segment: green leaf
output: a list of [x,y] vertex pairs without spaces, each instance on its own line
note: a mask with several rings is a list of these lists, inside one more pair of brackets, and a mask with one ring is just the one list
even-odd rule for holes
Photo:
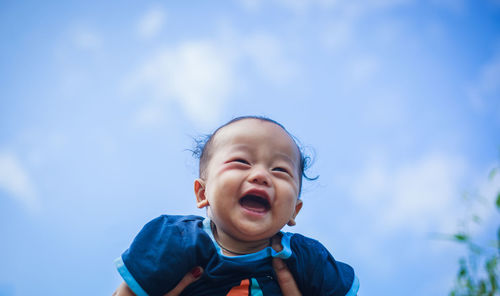
[[459,272],[458,277],[461,278],[465,277],[467,274],[467,270],[463,267],[461,268],[460,268]]
[[500,210],[500,192],[498,192],[496,201],[496,205],[499,210]]
[[483,294],[485,294],[487,289],[486,288],[486,284],[484,280],[480,280],[479,285],[479,291],[480,295]]
[[490,181],[493,180],[496,175],[498,171],[498,170],[499,169],[495,168],[491,170],[488,177]]
[[469,237],[465,234],[455,234],[454,236],[455,240],[459,241],[460,242],[464,242],[468,241]]
[[500,252],[500,226],[497,233],[497,240],[496,244],[497,243],[496,247],[499,249],[499,254]]

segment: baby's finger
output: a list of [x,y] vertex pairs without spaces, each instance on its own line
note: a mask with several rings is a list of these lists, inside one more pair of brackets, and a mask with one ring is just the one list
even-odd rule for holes
[[200,278],[203,272],[203,268],[201,267],[195,267],[183,277],[176,287],[166,294],[163,296],[177,296],[181,294],[182,292],[186,287]]
[[135,296],[135,294],[133,292],[128,286],[125,282],[122,282],[115,292],[111,295],[114,296]]
[[278,278],[278,282],[282,292],[284,296],[302,296],[302,295],[296,284],[295,280],[284,262],[279,258],[273,258],[273,267]]

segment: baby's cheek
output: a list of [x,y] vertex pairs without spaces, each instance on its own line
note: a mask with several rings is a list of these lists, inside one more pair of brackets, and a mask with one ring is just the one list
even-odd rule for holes
[[287,194],[293,196],[296,200],[298,197],[300,185],[297,183],[292,182],[287,184],[288,186],[285,187]]

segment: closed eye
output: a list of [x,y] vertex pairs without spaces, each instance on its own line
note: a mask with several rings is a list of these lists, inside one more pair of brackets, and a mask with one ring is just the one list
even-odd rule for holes
[[238,159],[234,159],[230,162],[236,162],[246,164],[250,164],[247,160],[240,158],[236,158]]
[[289,171],[285,168],[281,167],[277,167],[272,169],[273,171],[282,172],[289,174]]

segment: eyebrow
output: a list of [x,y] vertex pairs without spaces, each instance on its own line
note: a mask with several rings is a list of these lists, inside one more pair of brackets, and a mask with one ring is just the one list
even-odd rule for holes
[[284,153],[275,153],[276,156],[279,156],[277,157],[283,159],[288,162],[289,162],[294,165],[298,165],[295,161],[286,154]]
[[[293,165],[299,166],[299,162],[295,161],[289,156],[286,153],[276,152],[274,154],[277,158],[285,160],[285,161],[290,163]],[[233,145],[233,147],[228,151],[241,150],[245,150],[248,152],[252,152],[251,146],[246,144],[235,144],[237,145]]]

